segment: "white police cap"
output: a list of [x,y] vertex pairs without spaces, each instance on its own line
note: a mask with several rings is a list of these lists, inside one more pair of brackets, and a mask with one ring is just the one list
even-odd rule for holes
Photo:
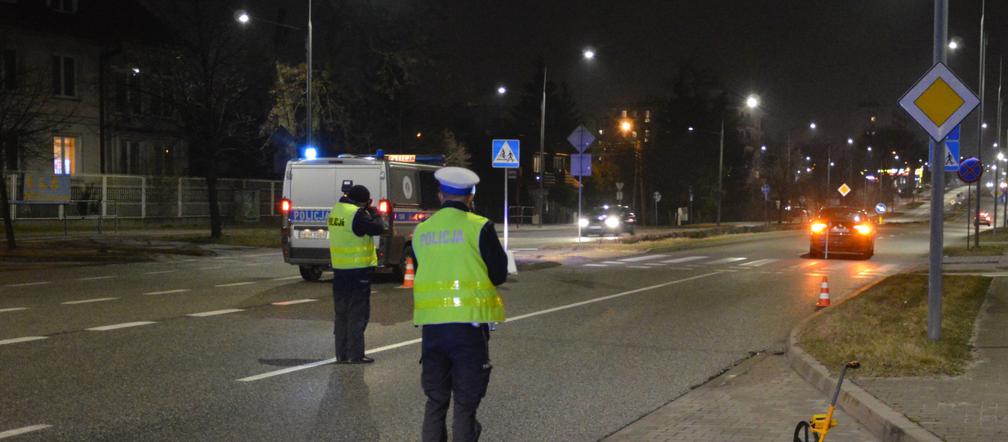
[[468,169],[459,167],[445,167],[435,171],[435,178],[439,181],[441,193],[456,195],[468,195],[474,192],[474,187],[480,180],[478,175],[474,172]]

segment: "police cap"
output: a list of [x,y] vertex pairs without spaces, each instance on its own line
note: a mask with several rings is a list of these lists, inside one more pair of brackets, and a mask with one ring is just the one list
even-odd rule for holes
[[441,193],[452,195],[468,195],[474,193],[475,186],[480,180],[478,175],[474,172],[468,169],[459,167],[445,167],[435,171],[435,178],[439,181]]

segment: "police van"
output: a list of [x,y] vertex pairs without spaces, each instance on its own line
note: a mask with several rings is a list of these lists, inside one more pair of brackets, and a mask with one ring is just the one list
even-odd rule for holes
[[380,152],[371,156],[340,155],[334,158],[321,158],[289,161],[286,166],[280,207],[282,216],[281,239],[284,262],[299,266],[301,276],[308,281],[319,280],[323,272],[331,269],[327,224],[328,214],[345,190],[354,185],[363,185],[369,189],[373,206],[389,228],[380,236],[374,237],[377,254],[379,272],[403,272],[412,234],[417,225],[435,212],[440,206],[437,195],[439,187],[433,173],[443,164],[443,155],[424,155],[384,154]]

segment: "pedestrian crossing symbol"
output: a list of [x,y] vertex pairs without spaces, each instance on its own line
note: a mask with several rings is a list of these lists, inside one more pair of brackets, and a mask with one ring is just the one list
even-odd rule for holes
[[492,168],[518,168],[520,163],[520,144],[519,140],[509,139],[497,139],[492,141]]

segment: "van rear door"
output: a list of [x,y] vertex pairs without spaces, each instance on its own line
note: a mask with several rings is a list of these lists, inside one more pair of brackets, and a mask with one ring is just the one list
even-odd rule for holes
[[330,210],[342,194],[341,188],[344,180],[352,180],[354,184],[361,184],[368,188],[374,197],[378,192],[381,176],[381,169],[376,165],[314,164],[310,165],[295,165],[291,171],[291,210],[289,216],[292,249],[306,248],[322,250],[309,255],[328,259],[327,218]]

